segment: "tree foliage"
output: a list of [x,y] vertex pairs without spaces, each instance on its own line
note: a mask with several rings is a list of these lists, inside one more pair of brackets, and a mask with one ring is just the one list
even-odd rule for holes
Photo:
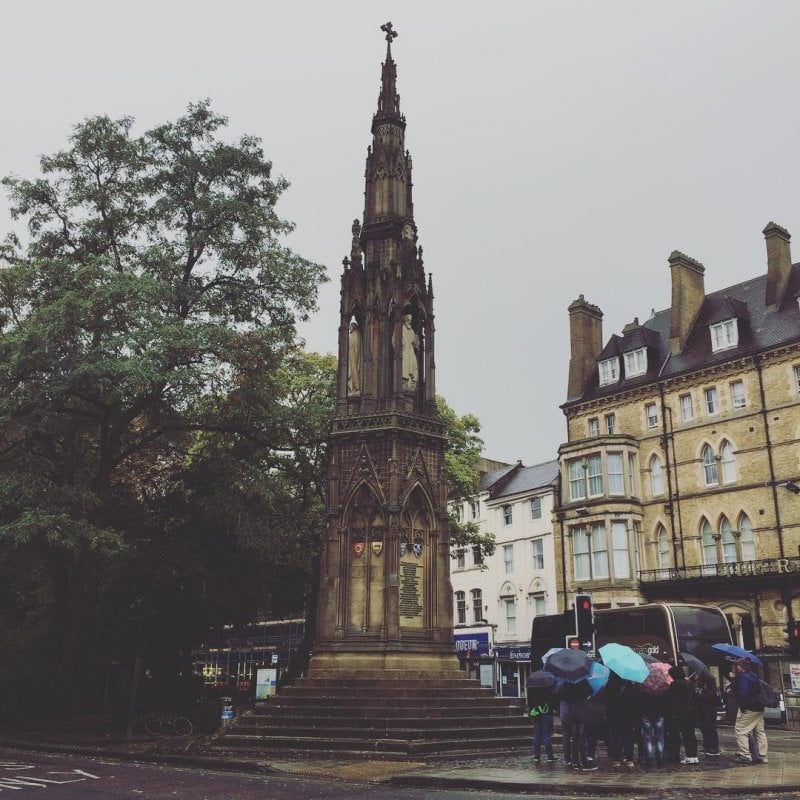
[[[275,177],[257,139],[247,135],[230,144],[217,137],[227,122],[205,102],[190,105],[185,115],[136,137],[131,119],[89,118],[76,127],[65,150],[43,158],[38,179],[5,178],[13,217],[28,223],[25,235],[9,235],[0,251],[0,538],[3,558],[40,571],[54,616],[53,630],[63,632],[53,672],[68,682],[74,676],[87,607],[102,617],[105,601],[132,625],[221,596],[208,591],[215,566],[235,582],[238,568],[251,575],[254,552],[268,550],[281,567],[298,562],[298,528],[318,513],[320,460],[325,457],[307,407],[324,416],[333,388],[322,380],[308,387],[323,365],[298,352],[295,324],[316,309],[316,291],[325,271],[282,244],[293,225],[277,216],[275,205],[288,183]],[[105,615],[109,636],[128,636]],[[193,602],[176,602],[180,591]]]
[[[449,406],[444,398],[437,396],[437,410],[446,427],[446,439],[445,462],[451,499],[464,499],[476,496],[478,492],[480,474],[479,469],[480,457],[484,444],[479,435],[481,426],[478,418],[470,413],[460,416]],[[495,550],[495,536],[488,532],[482,532],[477,524],[471,521],[461,522],[455,512],[451,511],[449,517],[451,547],[454,551],[466,547],[479,547],[482,556],[490,556]]]

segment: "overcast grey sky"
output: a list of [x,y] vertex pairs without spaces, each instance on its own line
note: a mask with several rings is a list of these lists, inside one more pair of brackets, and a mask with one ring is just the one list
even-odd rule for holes
[[[474,412],[481,419],[488,457],[531,464],[554,458],[566,434],[562,412],[569,354],[567,305],[581,293],[604,310],[604,338],[670,304],[668,254],[677,248],[706,265],[706,291],[720,289],[766,271],[762,227],[772,219],[798,234],[800,5],[796,0],[674,0],[662,4],[643,0],[486,2],[427,0],[335,2],[220,2],[30,0],[3,4],[3,42],[0,52],[4,113],[0,174],[36,175],[39,156],[64,146],[72,125],[90,114],[133,115],[139,131],[181,114],[189,101],[210,97],[216,110],[231,117],[231,136],[246,132],[260,136],[276,171],[293,183],[278,210],[298,225],[290,244],[305,257],[327,264],[331,280],[320,293],[320,311],[302,331],[311,350],[336,352],[340,260],[349,252],[351,222],[363,212],[363,169],[386,44],[378,27],[390,18],[400,35],[393,45],[409,149],[414,162],[415,212],[427,269],[433,273],[437,322],[437,389],[459,413]],[[4,198],[0,203],[0,231],[12,227]]]

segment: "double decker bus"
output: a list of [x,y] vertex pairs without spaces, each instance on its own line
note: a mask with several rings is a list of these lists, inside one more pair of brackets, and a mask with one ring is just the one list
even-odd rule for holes
[[[718,606],[708,605],[669,603],[652,603],[636,606],[594,610],[594,636],[596,649],[611,642],[627,645],[642,655],[648,655],[674,664],[679,662],[681,653],[692,654],[708,665],[720,662],[720,653],[710,646],[716,643],[734,643],[726,617]],[[576,634],[574,613],[569,611],[562,614],[541,616],[533,619],[531,641],[531,669],[541,669],[543,656],[550,648],[565,646],[568,639]]]

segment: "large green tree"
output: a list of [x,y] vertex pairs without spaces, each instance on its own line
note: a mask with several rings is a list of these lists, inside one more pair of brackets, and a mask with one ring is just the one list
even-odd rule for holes
[[[11,568],[12,552],[37,575],[56,617],[53,672],[67,688],[73,683],[85,609],[112,591],[103,581],[134,552],[146,552],[156,562],[179,561],[182,550],[172,532],[187,537],[193,514],[217,498],[264,492],[264,475],[274,477],[270,492],[294,494],[299,471],[311,468],[298,456],[304,423],[291,413],[290,364],[298,364],[295,324],[316,308],[316,287],[324,278],[323,268],[296,255],[282,242],[293,226],[278,216],[274,206],[288,184],[274,176],[257,139],[247,135],[230,144],[218,137],[227,122],[202,101],[176,120],[135,136],[131,119],[90,118],[76,127],[65,150],[41,159],[41,178],[5,178],[14,218],[27,222],[26,232],[8,237],[0,253],[0,534],[4,567]],[[146,587],[116,583],[118,593],[145,605]],[[234,527],[239,543],[257,535],[245,525]],[[209,547],[220,547],[215,534],[204,517]],[[243,471],[236,448],[244,448],[251,460]],[[141,561],[127,576],[151,574]]]

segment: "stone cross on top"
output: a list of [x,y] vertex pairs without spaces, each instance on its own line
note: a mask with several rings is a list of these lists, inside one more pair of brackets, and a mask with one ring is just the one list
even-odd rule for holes
[[390,21],[380,26],[380,28],[386,35],[387,44],[391,45],[392,40],[398,36],[397,32],[393,30],[393,25]]

